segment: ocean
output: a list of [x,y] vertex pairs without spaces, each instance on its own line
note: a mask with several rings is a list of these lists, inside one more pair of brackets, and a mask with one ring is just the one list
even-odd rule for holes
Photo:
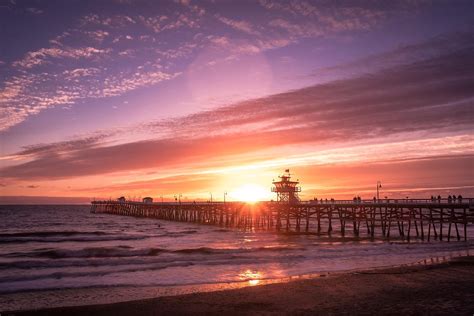
[[[192,285],[194,290],[214,284],[240,284],[255,285],[262,281],[304,275],[329,273],[427,262],[466,255],[474,250],[474,237],[471,230],[468,241],[401,242],[340,240],[308,235],[286,235],[260,231],[254,232],[224,229],[219,227],[132,217],[90,213],[90,207],[86,205],[68,205],[58,206],[27,205],[21,206],[0,206],[0,296],[22,293],[40,293],[47,290],[110,288],[122,287],[168,289]],[[0,300],[0,312],[5,301]]]

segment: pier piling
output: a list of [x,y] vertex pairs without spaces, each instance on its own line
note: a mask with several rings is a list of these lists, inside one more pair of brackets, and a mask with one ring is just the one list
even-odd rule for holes
[[[352,230],[352,238],[383,238],[389,240],[396,237],[409,241],[415,238],[422,241],[431,239],[443,241],[445,237],[448,242],[454,240],[453,231],[457,232],[454,239],[467,241],[468,229],[474,221],[474,211],[472,199],[457,202],[448,201],[416,200],[406,200],[402,202],[395,200],[374,201],[376,200],[359,201],[333,200],[329,203],[310,201],[291,204],[278,202],[261,202],[253,204],[242,202],[171,203],[166,202],[156,203],[146,203],[130,201],[93,201],[91,205],[91,212],[121,215],[126,216],[143,217],[174,221],[187,222],[248,230],[265,230],[289,233],[324,235],[331,236],[334,232],[343,237],[347,236],[348,228]],[[462,230],[458,229],[458,224],[462,225]],[[448,228],[446,236],[444,228]],[[423,223],[428,223],[427,229]]]

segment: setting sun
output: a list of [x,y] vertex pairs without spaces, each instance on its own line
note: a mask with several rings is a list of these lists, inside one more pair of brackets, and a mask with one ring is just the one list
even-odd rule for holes
[[270,190],[260,185],[254,184],[246,184],[229,193],[229,195],[233,200],[242,201],[250,203],[254,203],[258,201],[271,200],[271,194]]

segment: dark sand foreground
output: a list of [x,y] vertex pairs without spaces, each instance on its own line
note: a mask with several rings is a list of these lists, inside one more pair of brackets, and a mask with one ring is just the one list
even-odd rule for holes
[[200,293],[112,304],[74,307],[66,307],[33,311],[6,313],[18,315],[163,315],[174,314],[229,314],[233,315],[252,314],[293,314],[314,315],[369,314],[386,315],[427,314],[474,315],[474,257],[461,257],[449,262],[430,266],[413,266],[335,275],[320,278],[216,292]]

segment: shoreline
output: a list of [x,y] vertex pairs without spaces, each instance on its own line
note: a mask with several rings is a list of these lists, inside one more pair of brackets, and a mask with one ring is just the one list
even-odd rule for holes
[[[152,314],[156,307],[169,313],[215,313],[219,312],[238,313],[235,306],[249,301],[255,301],[253,305],[247,306],[238,312],[272,312],[272,309],[259,309],[260,303],[277,305],[276,313],[288,313],[303,312],[293,302],[304,300],[306,305],[317,304],[309,311],[330,313],[335,312],[339,313],[344,312],[332,303],[332,299],[339,299],[336,292],[331,295],[335,288],[340,288],[344,292],[349,292],[349,296],[363,304],[368,298],[362,295],[368,289],[375,290],[372,294],[377,301],[386,290],[384,284],[390,285],[391,276],[397,276],[396,291],[413,292],[413,276],[424,276],[426,281],[415,285],[417,289],[430,292],[433,284],[446,283],[439,293],[430,293],[434,300],[440,299],[441,292],[454,293],[467,301],[459,306],[451,303],[450,308],[459,308],[471,315],[474,310],[474,256],[466,256],[445,259],[429,259],[408,265],[316,274],[311,274],[267,280],[249,280],[232,284],[192,285],[178,293],[169,289],[153,287],[128,287],[115,289],[121,291],[122,299],[85,304],[69,306],[54,306],[54,301],[37,308],[9,309],[1,311],[7,315],[29,315],[94,314],[106,315],[127,314]],[[49,297],[55,296],[63,302],[67,300],[68,294],[73,295],[78,299],[84,299],[103,296],[107,297],[114,288],[92,288],[88,289],[68,289],[53,291],[16,293],[4,296],[1,301],[7,301],[9,295],[11,300],[20,298],[24,300],[38,299],[38,292]],[[411,306],[410,313],[426,313]],[[289,300],[287,305],[278,307],[280,300]],[[275,297],[275,302],[267,300],[269,295]],[[438,311],[431,309],[431,313],[443,312],[442,308]],[[390,313],[390,310],[379,310],[384,313]],[[222,303],[213,304],[223,299]]]

